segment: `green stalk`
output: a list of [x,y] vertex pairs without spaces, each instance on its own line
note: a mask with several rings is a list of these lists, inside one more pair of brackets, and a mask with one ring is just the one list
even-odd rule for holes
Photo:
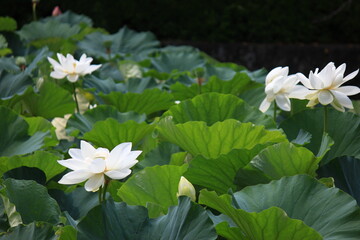
[[275,101],[274,102],[274,108],[273,117],[276,124],[277,112],[277,105]]
[[102,202],[102,186],[100,186],[98,194],[99,204],[103,203]]
[[76,94],[76,87],[74,82],[73,85],[73,92],[75,100],[77,113],[80,113],[78,102]]
[[36,21],[37,19],[36,8],[38,1],[39,0],[32,0],[32,7],[33,17],[33,21]]
[[328,114],[328,110],[327,106],[324,106],[324,112],[323,127],[323,134],[325,134],[327,130],[327,124]]
[[106,176],[105,175],[106,180],[105,178],[105,185],[103,191],[103,198],[102,196],[103,200],[104,202],[106,198],[106,194],[109,183],[109,178],[108,180]]

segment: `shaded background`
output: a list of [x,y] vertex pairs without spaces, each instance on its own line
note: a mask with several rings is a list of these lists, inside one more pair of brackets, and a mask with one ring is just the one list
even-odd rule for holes
[[[164,45],[190,45],[198,48],[221,61],[235,62],[253,70],[263,67],[270,69],[277,66],[289,66],[291,74],[300,71],[306,74],[317,67],[322,68],[331,60],[338,66],[343,62],[347,63],[347,73],[360,67],[360,48],[358,44],[360,40],[360,1],[344,0],[304,0],[300,1],[290,0],[196,0],[151,0],[147,1],[133,0],[40,0],[37,8],[38,16],[43,17],[49,16],[55,6],[60,6],[62,11],[71,10],[76,13],[87,15],[94,21],[94,26],[104,28],[111,33],[117,32],[119,28],[125,25],[132,29],[139,31],[152,31]],[[20,27],[32,20],[31,0],[1,0],[0,16],[12,16],[17,20]]]

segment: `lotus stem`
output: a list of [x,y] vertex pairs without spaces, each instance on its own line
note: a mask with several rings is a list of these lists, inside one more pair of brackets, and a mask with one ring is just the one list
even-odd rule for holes
[[37,20],[36,7],[38,3],[38,0],[32,0],[32,7],[33,17],[33,21],[36,21]]
[[79,106],[76,93],[76,87],[74,82],[73,84],[73,92],[76,105],[77,114],[78,113],[80,113]]
[[276,124],[277,112],[277,105],[275,101],[274,102],[274,106],[273,117]]
[[102,202],[102,186],[100,186],[98,193],[99,204],[103,203]]
[[105,201],[106,197],[106,195],[107,189],[110,181],[105,175],[105,185],[103,191],[102,201]]
[[328,107],[326,106],[324,106],[324,112],[323,127],[323,133],[325,134],[327,131],[327,127],[328,111]]

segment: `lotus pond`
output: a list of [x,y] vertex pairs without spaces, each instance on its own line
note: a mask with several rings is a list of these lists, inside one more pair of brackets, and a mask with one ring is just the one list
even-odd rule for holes
[[341,85],[357,75],[356,68],[345,74],[345,65],[330,63],[310,73],[288,75],[291,70],[283,66],[269,72],[264,69],[250,71],[241,65],[219,62],[197,49],[187,46],[163,46],[151,32],[137,32],[126,27],[111,35],[105,29],[95,28],[90,18],[69,11],[58,16],[33,21],[17,30],[16,20],[0,16],[0,175],[0,239],[60,240],[85,239],[194,239],[313,240],[322,239],[341,240],[360,239],[360,131],[359,102],[350,100],[348,96],[359,93],[359,88]]

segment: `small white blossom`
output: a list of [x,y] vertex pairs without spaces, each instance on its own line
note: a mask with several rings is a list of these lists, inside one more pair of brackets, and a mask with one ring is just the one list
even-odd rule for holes
[[91,74],[94,71],[101,67],[101,65],[90,65],[93,59],[91,57],[87,57],[84,53],[79,60],[74,59],[74,58],[71,54],[67,54],[66,58],[65,59],[64,55],[58,53],[57,55],[59,62],[58,62],[53,59],[49,57],[48,58],[49,61],[52,65],[55,71],[51,72],[50,76],[56,79],[62,79],[66,77],[69,81],[74,83],[78,80],[79,76],[83,76],[87,74]]
[[359,70],[357,70],[344,77],[346,67],[345,63],[336,68],[333,62],[329,62],[319,73],[318,67],[314,72],[310,71],[309,78],[306,78],[303,74],[299,73],[297,74],[302,84],[310,90],[310,92],[303,92],[303,93],[309,101],[307,105],[308,107],[312,107],[319,103],[323,105],[331,104],[334,108],[340,111],[345,111],[345,107],[353,110],[353,104],[348,96],[355,95],[360,93],[360,88],[355,86],[340,86],[344,83],[354,78],[358,74]]
[[288,75],[289,70],[288,67],[277,67],[269,72],[265,80],[266,87],[265,88],[266,97],[262,102],[259,109],[263,112],[266,112],[274,100],[279,108],[285,111],[290,111],[291,107],[290,98],[306,99],[304,94],[303,96],[303,91],[307,90],[302,86],[296,85],[299,81],[296,75]]
[[72,170],[73,170],[62,177],[59,182],[61,184],[77,184],[86,181],[85,188],[88,191],[96,191],[105,184],[105,175],[112,179],[122,179],[131,174],[131,167],[135,165],[138,161],[136,158],[140,155],[142,151],[131,151],[132,142],[122,143],[117,146],[110,152],[105,148],[98,148],[96,149],[90,144],[85,141],[81,141],[80,149],[73,148],[69,149],[69,154],[72,158],[65,160],[59,160],[58,163]]

